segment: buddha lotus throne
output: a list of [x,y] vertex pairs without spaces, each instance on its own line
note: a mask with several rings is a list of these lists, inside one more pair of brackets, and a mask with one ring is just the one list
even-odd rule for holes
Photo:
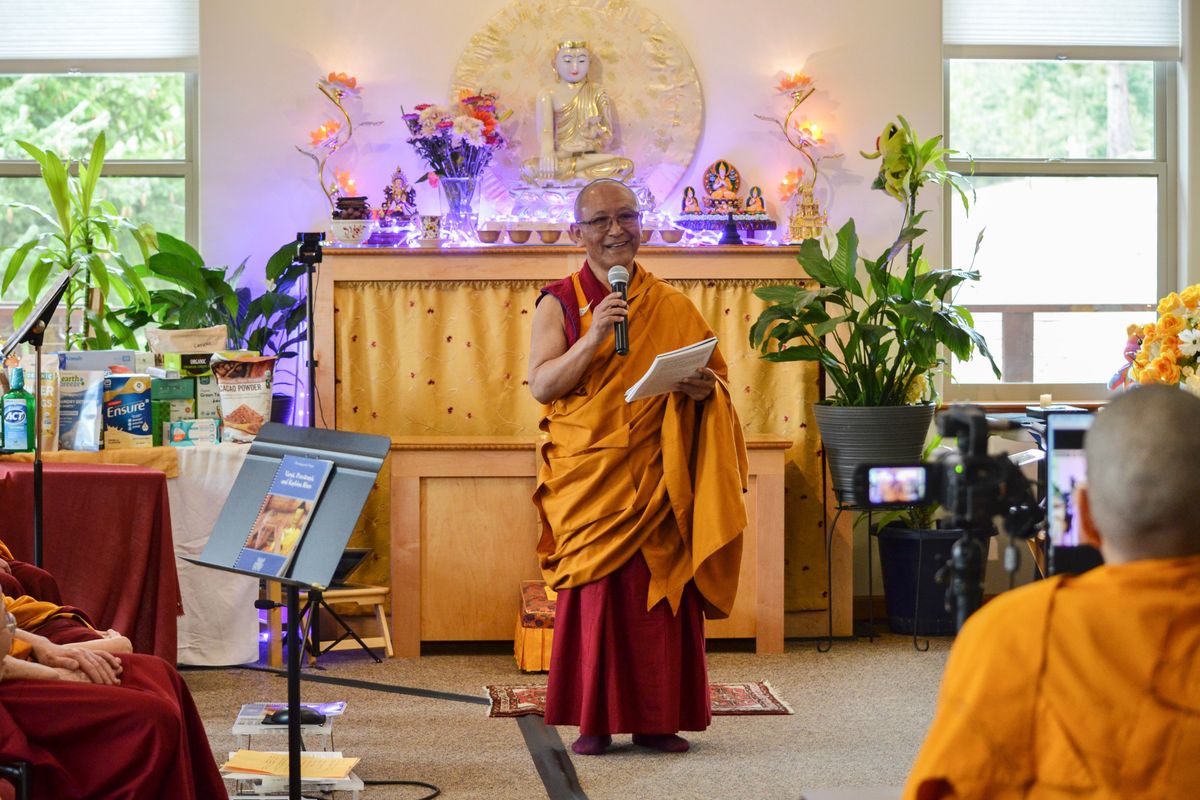
[[539,93],[536,105],[539,148],[539,156],[523,162],[521,174],[524,181],[539,186],[589,181],[599,178],[629,179],[633,174],[634,164],[630,159],[605,152],[613,140],[614,130],[608,97],[601,85],[588,79],[591,54],[586,41],[567,40],[558,43],[553,63],[557,78],[557,83]]

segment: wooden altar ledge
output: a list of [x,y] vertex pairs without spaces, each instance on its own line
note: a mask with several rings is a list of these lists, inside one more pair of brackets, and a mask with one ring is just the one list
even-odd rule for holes
[[[314,349],[317,362],[316,387],[330,427],[336,417],[334,382],[336,377],[334,300],[335,284],[368,281],[391,282],[419,282],[557,280],[582,268],[586,253],[581,247],[556,245],[528,245],[520,246],[486,246],[471,248],[434,248],[328,247],[316,272],[314,300]],[[712,279],[798,280],[803,276],[795,258],[799,248],[794,246],[733,245],[688,247],[643,245],[637,255],[657,277],[667,280]]]
[[[536,480],[536,437],[457,437],[394,437],[391,452],[391,613],[395,653],[401,657],[418,657],[422,641],[511,640],[521,581],[542,578],[535,555],[540,526],[531,500]],[[745,532],[739,592],[729,619],[705,622],[708,638],[755,638],[757,654],[782,654],[784,642],[784,453],[791,443],[785,436],[749,434],[748,439],[750,486],[746,499],[749,523]]]

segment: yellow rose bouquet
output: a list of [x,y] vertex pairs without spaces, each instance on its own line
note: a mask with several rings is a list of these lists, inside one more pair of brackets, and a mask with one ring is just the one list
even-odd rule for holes
[[1138,384],[1156,383],[1181,386],[1200,396],[1200,284],[1195,284],[1178,293],[1172,292],[1159,302],[1157,321],[1141,327],[1142,342],[1134,356],[1130,373]]

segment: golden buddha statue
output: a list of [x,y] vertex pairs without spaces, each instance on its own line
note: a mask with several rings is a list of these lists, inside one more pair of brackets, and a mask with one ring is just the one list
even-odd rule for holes
[[598,84],[588,80],[590,53],[586,41],[566,40],[557,45],[553,63],[557,78],[556,84],[539,93],[536,106],[539,152],[537,157],[525,161],[522,166],[522,179],[539,186],[572,181],[588,181],[598,178],[628,179],[633,175],[634,165],[630,159],[605,152],[613,140],[614,130],[608,97]]

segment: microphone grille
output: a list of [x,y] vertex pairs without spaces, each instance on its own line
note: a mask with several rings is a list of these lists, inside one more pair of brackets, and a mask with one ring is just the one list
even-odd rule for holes
[[611,268],[607,274],[608,281],[610,285],[618,283],[628,284],[629,278],[629,273],[626,267],[618,265]]

